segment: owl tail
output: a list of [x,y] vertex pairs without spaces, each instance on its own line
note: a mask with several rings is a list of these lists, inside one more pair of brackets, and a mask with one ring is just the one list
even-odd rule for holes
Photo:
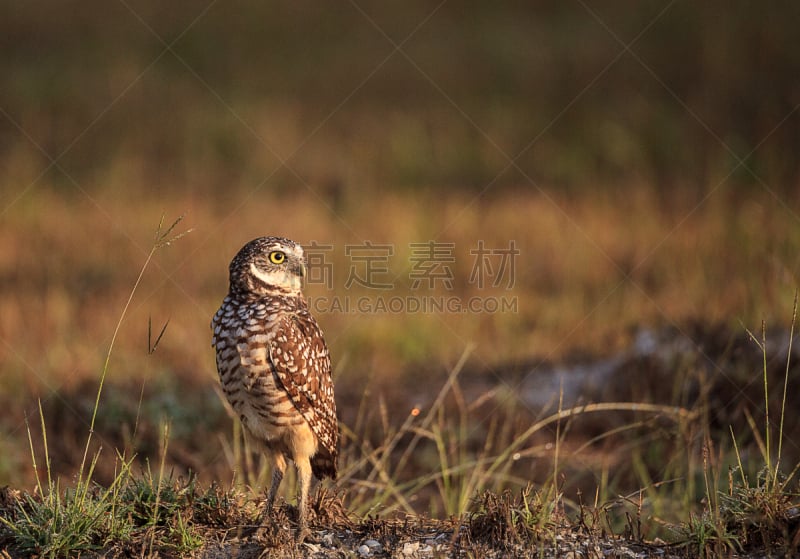
[[313,475],[320,480],[329,477],[334,480],[336,479],[337,475],[336,456],[332,454],[326,449],[323,448],[311,458],[311,464]]

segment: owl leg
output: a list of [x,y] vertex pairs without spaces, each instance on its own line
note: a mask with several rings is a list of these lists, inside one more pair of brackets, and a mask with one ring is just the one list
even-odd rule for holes
[[307,518],[308,498],[310,490],[312,473],[311,465],[309,459],[304,459],[296,462],[299,485],[298,507],[299,515],[299,528],[297,538],[298,542],[302,542],[309,534],[307,523]]
[[277,493],[286,469],[286,460],[284,454],[277,450],[269,451],[272,463],[272,477],[270,486],[267,497],[267,506],[265,514],[269,514],[272,510]]
[[298,500],[298,525],[297,541],[302,542],[308,535],[308,499],[310,491],[312,473],[311,458],[316,452],[318,444],[316,437],[308,424],[304,422],[293,429],[289,444],[292,457],[297,469],[299,489]]
[[272,464],[272,478],[270,487],[267,496],[267,505],[259,521],[260,525],[255,532],[257,540],[263,537],[270,531],[267,528],[268,518],[271,514],[276,496],[286,468],[286,460],[284,454],[279,450],[266,447],[265,452]]

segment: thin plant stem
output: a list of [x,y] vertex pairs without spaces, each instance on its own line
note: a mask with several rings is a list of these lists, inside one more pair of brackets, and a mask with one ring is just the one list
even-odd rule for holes
[[115,326],[107,352],[101,374],[90,423],[89,431],[78,475],[78,485],[82,482],[86,463],[94,432],[96,419],[103,387],[107,374],[114,345],[118,334],[139,285],[149,264],[156,252],[192,231],[190,229],[170,237],[173,230],[184,217],[184,214],[178,218],[165,230],[163,229],[164,217],[163,214],[156,231],[154,242],[140,270],[136,280]]
[[798,290],[795,291],[792,316],[789,337],[782,398],[778,437],[778,445],[777,458],[775,467],[774,478],[777,484],[778,472],[781,462],[784,424],[788,382],[792,352],[794,331],[797,316],[798,304]]
[[[765,454],[766,470],[770,478],[772,476],[771,457],[771,427],[769,405],[768,376],[767,371],[767,357],[766,334],[766,323],[762,320],[762,342],[763,376],[764,388],[765,410]],[[767,486],[770,486],[770,480],[767,478]]]

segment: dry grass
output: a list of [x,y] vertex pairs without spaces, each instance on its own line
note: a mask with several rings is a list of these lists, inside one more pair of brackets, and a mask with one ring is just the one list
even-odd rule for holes
[[[308,286],[309,296],[376,297],[375,290],[343,289],[351,264],[344,252],[345,245],[367,239],[396,246],[387,278],[398,277],[391,295],[408,295],[408,243],[432,240],[455,243],[455,295],[465,300],[471,296],[515,296],[519,301],[518,313],[446,315],[415,314],[352,316],[332,312],[321,316],[344,382],[376,375],[391,378],[417,366],[449,368],[469,343],[476,343],[475,358],[488,365],[539,356],[555,359],[581,352],[610,354],[628,345],[632,328],[664,324],[684,327],[690,321],[755,327],[762,318],[773,324],[790,305],[798,270],[798,236],[792,212],[765,196],[736,197],[719,190],[700,208],[641,189],[614,196],[587,193],[576,199],[532,192],[474,200],[469,196],[448,196],[434,206],[417,196],[368,199],[337,215],[310,194],[301,192],[266,203],[272,194],[264,190],[242,207],[213,211],[211,203],[186,196],[142,201],[126,195],[96,195],[97,206],[40,189],[6,215],[0,241],[6,288],[0,298],[6,377],[27,381],[26,365],[36,371],[30,382],[71,386],[99,369],[99,348],[106,341],[115,313],[146,249],[149,232],[143,224],[156,222],[164,206],[188,209],[187,222],[198,231],[180,250],[160,254],[123,328],[120,361],[129,365],[117,378],[157,374],[141,350],[143,326],[151,315],[155,321],[173,317],[160,361],[178,373],[213,380],[212,364],[202,350],[207,344],[206,322],[225,290],[227,261],[249,237],[277,231],[299,240],[333,244],[333,292],[320,285]],[[469,283],[473,250],[480,239],[491,247],[505,247],[513,239],[520,251],[514,289],[477,289]],[[439,289],[414,295],[447,295]]]
[[[575,355],[609,356],[629,346],[637,328],[671,326],[697,343],[724,346],[730,333],[764,319],[777,324],[790,304],[798,272],[800,239],[790,211],[767,196],[730,196],[719,190],[701,206],[643,188],[614,195],[588,192],[579,198],[524,191],[475,201],[468,195],[449,195],[433,205],[418,197],[396,195],[349,205],[335,214],[310,193],[285,194],[267,206],[251,203],[223,210],[191,196],[136,200],[123,193],[96,193],[93,199],[65,197],[41,186],[13,207],[0,234],[0,250],[7,288],[0,292],[0,324],[4,396],[7,457],[0,466],[11,483],[25,485],[33,479],[24,456],[24,414],[35,415],[35,397],[42,397],[47,413],[55,413],[66,432],[55,460],[58,473],[69,474],[88,419],[85,410],[117,315],[147,251],[150,232],[142,223],[156,223],[164,206],[186,208],[194,234],[157,255],[121,328],[107,382],[127,396],[106,395],[98,427],[106,441],[153,456],[160,416],[174,418],[173,437],[183,465],[222,480],[230,461],[223,452],[227,419],[213,392],[216,382],[207,324],[225,290],[225,270],[231,254],[248,238],[272,231],[301,240],[332,244],[333,291],[319,285],[308,285],[309,296],[374,297],[385,294],[344,285],[351,264],[344,253],[344,245],[368,239],[396,246],[388,277],[397,277],[392,295],[510,296],[519,300],[518,312],[490,314],[370,314],[318,313],[333,353],[344,423],[355,426],[359,409],[371,412],[371,430],[399,425],[416,404],[426,408],[467,346],[474,346],[467,369],[502,379],[507,371],[523,371],[532,363],[574,359]],[[408,244],[434,239],[455,244],[454,290],[410,291]],[[469,284],[473,249],[479,239],[489,246],[506,246],[513,239],[520,251],[513,289],[479,289]],[[170,324],[155,357],[147,354],[147,324]],[[628,396],[650,398],[645,388]],[[709,336],[720,323],[729,327]],[[669,396],[664,403],[687,403]],[[522,409],[524,418],[539,413]],[[221,443],[199,444],[194,438]],[[390,405],[379,413],[384,397]]]

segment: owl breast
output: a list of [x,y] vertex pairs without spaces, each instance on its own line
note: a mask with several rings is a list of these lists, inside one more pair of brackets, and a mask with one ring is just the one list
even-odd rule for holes
[[212,321],[218,371],[223,391],[228,401],[248,431],[256,438],[265,442],[281,440],[287,429],[304,422],[303,417],[293,404],[288,394],[278,381],[269,357],[269,347],[277,334],[275,326],[282,316],[280,309],[269,309],[266,304],[240,305],[232,300],[226,300]]

